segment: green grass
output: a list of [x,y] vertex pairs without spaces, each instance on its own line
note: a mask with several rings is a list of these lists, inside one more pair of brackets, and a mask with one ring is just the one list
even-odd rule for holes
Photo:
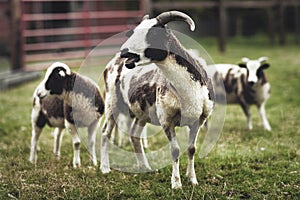
[[[83,168],[74,170],[72,166],[72,151],[71,138],[66,132],[62,146],[62,159],[56,160],[52,154],[52,139],[50,127],[45,129],[40,140],[41,151],[38,152],[38,161],[35,167],[28,162],[31,131],[30,117],[32,102],[32,92],[39,81],[32,82],[0,93],[0,199],[160,199],[300,199],[300,83],[300,46],[290,45],[285,47],[271,46],[262,37],[256,38],[240,38],[236,40],[229,40],[226,53],[222,54],[217,51],[217,44],[214,39],[202,38],[200,42],[216,63],[221,62],[237,63],[244,56],[255,58],[268,55],[271,66],[266,73],[272,87],[271,97],[266,106],[267,113],[273,132],[265,132],[262,127],[256,107],[251,108],[254,129],[250,132],[246,128],[246,120],[239,106],[228,106],[225,123],[221,137],[213,151],[204,160],[196,157],[195,166],[199,183],[197,187],[192,187],[184,176],[186,168],[187,158],[185,153],[181,158],[181,173],[183,186],[183,190],[172,190],[170,182],[171,174],[171,165],[150,173],[140,174],[126,173],[114,170],[109,174],[103,175],[98,168],[90,167],[86,148],[82,145],[81,157]],[[161,135],[161,141],[166,142],[165,138]]]

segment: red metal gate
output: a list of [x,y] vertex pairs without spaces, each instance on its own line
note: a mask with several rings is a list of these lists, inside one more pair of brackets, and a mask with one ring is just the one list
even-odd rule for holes
[[145,9],[144,0],[80,0],[21,0],[21,8],[22,12],[21,17],[21,38],[23,57],[23,61],[25,69],[32,69],[37,67],[36,63],[41,62],[57,60],[76,60],[81,60],[87,55],[90,50],[102,41],[115,34],[126,30],[137,22],[145,13]]

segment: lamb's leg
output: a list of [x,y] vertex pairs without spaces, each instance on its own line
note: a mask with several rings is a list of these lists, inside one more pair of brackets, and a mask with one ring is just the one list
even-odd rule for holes
[[143,170],[151,170],[151,168],[146,157],[141,139],[141,134],[145,124],[138,123],[140,122],[136,118],[131,128],[130,133],[131,138],[135,152],[138,162],[139,167]]
[[254,129],[253,128],[252,124],[251,115],[249,109],[249,105],[248,105],[245,103],[241,102],[240,104],[243,110],[245,115],[246,115],[247,119],[247,128],[250,130]]
[[53,152],[55,157],[59,159],[61,154],[60,153],[61,148],[61,144],[63,136],[63,129],[65,128],[55,128],[53,135],[54,135],[54,141]]
[[109,153],[109,140],[111,136],[112,129],[114,128],[115,124],[115,122],[113,118],[113,115],[109,115],[111,116],[107,116],[106,120],[103,127],[102,132],[101,150],[100,155],[101,153],[101,159],[100,170],[101,170],[103,174],[109,173],[110,172]]
[[268,121],[266,114],[265,107],[265,103],[263,103],[259,106],[258,107],[262,121],[263,125],[264,125],[264,129],[268,131],[271,131],[271,127]]
[[73,148],[74,152],[73,159],[73,166],[74,168],[78,168],[81,167],[80,152],[80,142],[81,142],[75,125],[70,123],[66,121],[66,127],[68,131],[71,135],[73,142]]
[[170,127],[165,128],[165,133],[169,141],[170,148],[172,157],[172,175],[171,179],[172,189],[179,189],[182,187],[180,175],[179,166],[179,162],[180,148],[179,146],[176,138],[174,126],[170,126]]
[[[198,185],[198,181],[197,180],[195,171],[194,166],[194,156],[196,149],[196,143],[199,127],[198,123],[190,127],[189,140],[188,146],[189,144],[188,151],[188,165],[186,175],[189,178],[190,182],[194,185]],[[201,124],[204,122],[200,122]]]
[[97,166],[97,159],[95,149],[96,138],[98,127],[99,129],[99,122],[97,121],[93,123],[88,127],[88,141],[89,151],[91,158],[91,160],[94,166]]
[[39,138],[43,129],[44,128],[40,128],[35,125],[33,125],[32,130],[31,144],[30,155],[29,161],[34,164],[36,163],[37,159],[37,147],[39,140]]

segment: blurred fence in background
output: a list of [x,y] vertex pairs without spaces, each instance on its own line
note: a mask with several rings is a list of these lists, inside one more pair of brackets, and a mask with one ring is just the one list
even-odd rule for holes
[[[0,0],[1,18],[7,20],[1,22],[3,30],[0,34],[0,46],[9,48],[1,48],[1,54],[10,57],[11,69],[41,69],[40,62],[49,62],[57,60],[73,62],[77,66],[90,51],[94,47],[102,41],[117,33],[127,30],[139,22],[145,13],[155,16],[160,13],[169,10],[179,10],[187,13],[195,20],[197,27],[196,32],[192,33],[195,37],[212,36],[217,38],[220,52],[225,52],[227,37],[244,36],[260,33],[267,34],[272,44],[286,45],[286,34],[292,32],[296,37],[295,43],[300,43],[300,0],[189,0],[185,1],[177,0]],[[111,53],[108,49],[107,54]]]
[[[21,0],[19,5],[15,4],[15,10],[21,10],[20,23],[22,58],[16,55],[15,59],[22,59],[20,63],[26,63],[25,69],[41,68],[34,63],[56,60],[64,60],[68,59],[78,63],[82,61],[92,49],[102,41],[117,33],[127,30],[136,24],[142,17],[145,13],[145,6],[143,0],[131,0],[127,1],[121,0],[86,0],[82,1],[78,0]],[[108,46],[107,54],[112,55]],[[116,45],[120,43],[118,40],[114,41]],[[114,46],[114,43],[109,44]]]
[[155,13],[159,13],[168,10],[179,10],[187,12],[191,15],[196,22],[198,32],[195,32],[199,35],[214,36],[218,38],[220,52],[224,52],[226,48],[227,35],[240,36],[254,34],[260,32],[264,32],[269,36],[271,44],[275,44],[277,40],[280,45],[286,45],[286,34],[289,29],[296,34],[296,42],[300,44],[300,0],[189,0],[185,1],[175,0],[153,0],[149,5],[150,12]]

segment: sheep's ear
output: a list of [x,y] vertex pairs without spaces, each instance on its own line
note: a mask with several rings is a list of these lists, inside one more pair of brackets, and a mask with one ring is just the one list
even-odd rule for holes
[[247,65],[244,63],[239,63],[238,66],[242,68],[247,68]]
[[242,62],[247,63],[250,59],[246,57],[243,57],[242,60]]
[[264,70],[269,68],[271,66],[267,63],[265,63],[261,65],[260,68],[260,69]]
[[161,61],[165,59],[167,57],[168,53],[166,50],[154,48],[147,48],[144,53],[147,58],[149,58],[154,61]]

